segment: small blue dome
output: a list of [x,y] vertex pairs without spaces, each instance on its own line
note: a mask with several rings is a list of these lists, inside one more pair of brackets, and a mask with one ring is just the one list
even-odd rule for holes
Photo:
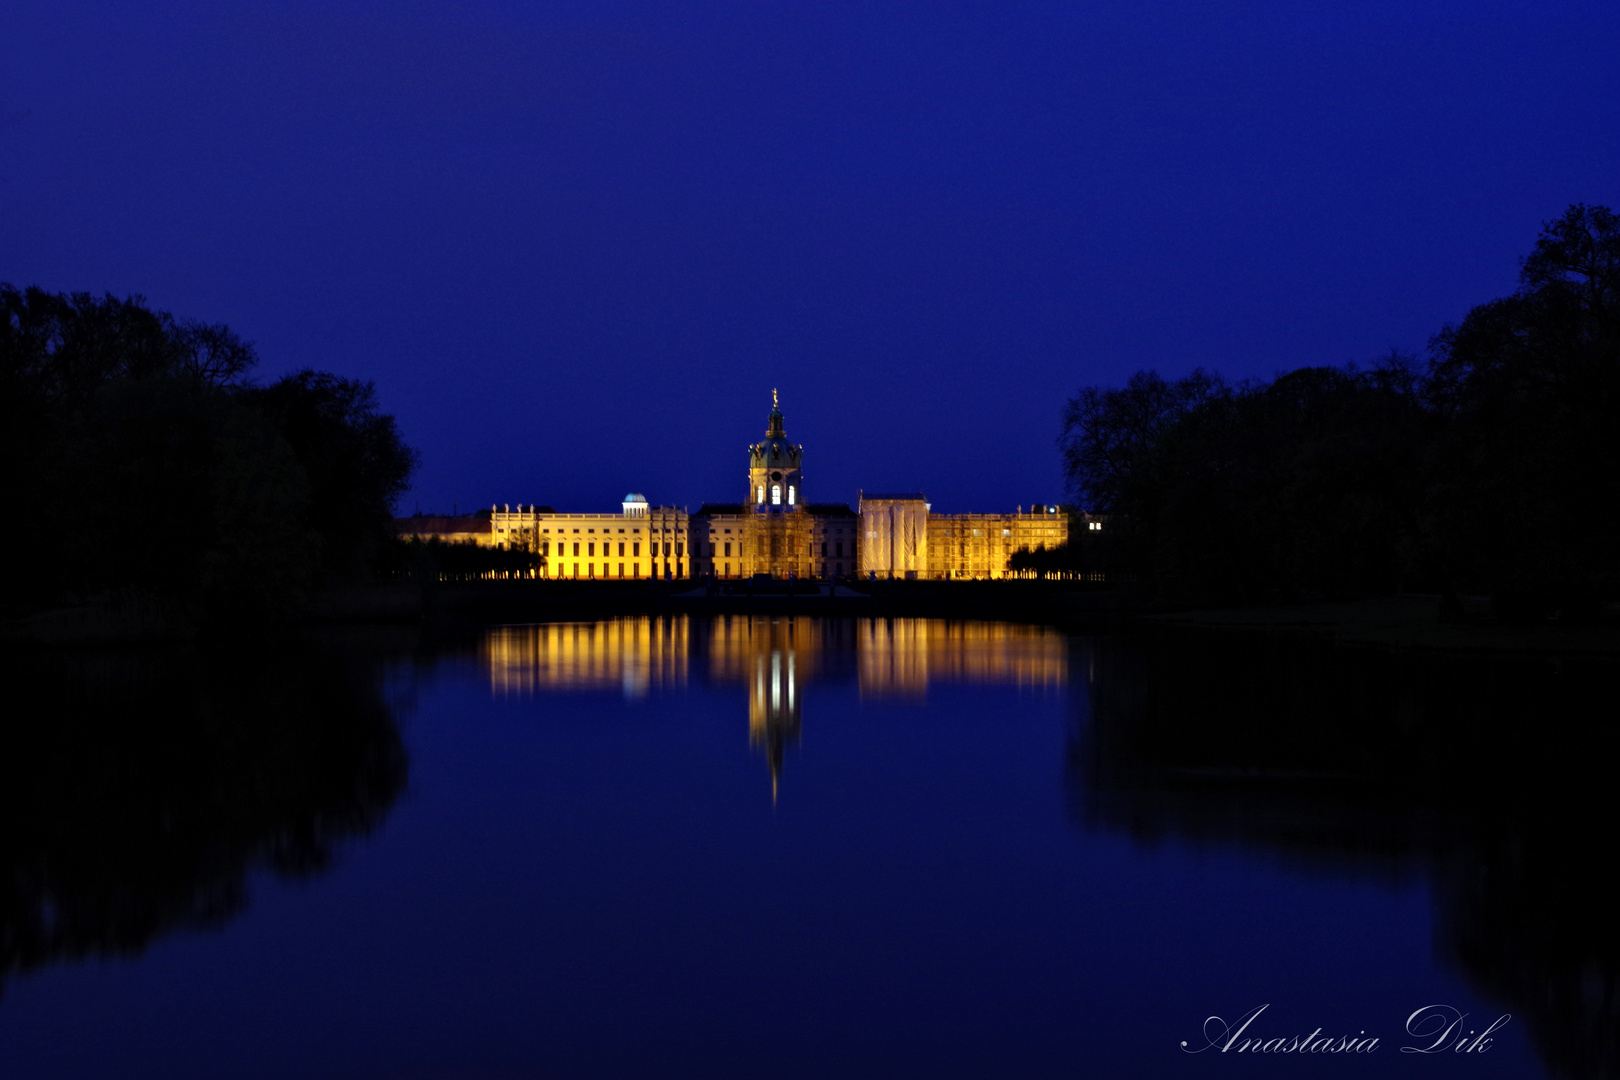
[[628,493],[623,500],[626,503],[646,503],[647,501],[643,495],[638,493]]

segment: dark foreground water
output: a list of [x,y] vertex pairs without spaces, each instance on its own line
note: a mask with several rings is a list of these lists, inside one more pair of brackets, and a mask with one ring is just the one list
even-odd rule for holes
[[1044,628],[938,620],[671,619],[497,628],[447,647],[357,632],[303,646],[6,658],[15,707],[0,724],[0,1077],[1360,1077],[1615,1076],[1619,1017],[1612,665],[1598,663],[1411,658],[1244,636],[1072,637]]

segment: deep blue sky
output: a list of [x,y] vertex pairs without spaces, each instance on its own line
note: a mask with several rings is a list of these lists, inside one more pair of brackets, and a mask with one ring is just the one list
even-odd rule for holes
[[1392,346],[1414,351],[1471,305],[1508,291],[1541,223],[1577,201],[1620,205],[1620,1],[1282,3],[671,2],[170,4],[7,0],[0,32],[0,280],[64,290],[135,292],[178,314],[227,323],[258,344],[266,377],[306,365],[371,379],[425,461],[403,510],[539,500],[567,509],[608,509],[629,489],[674,504],[742,498],[746,443],[762,435],[771,386],[781,387],[790,436],[805,444],[808,497],[852,501],[857,490],[924,489],[940,510],[1000,510],[1061,495],[1055,440],[1063,400],[1085,383],[1117,383],[1138,367],[1262,377],[1297,365],[1369,360]]

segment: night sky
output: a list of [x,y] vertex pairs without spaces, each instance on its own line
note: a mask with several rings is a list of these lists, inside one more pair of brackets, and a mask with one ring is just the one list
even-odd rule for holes
[[370,379],[424,462],[402,511],[538,501],[571,510],[613,509],[627,490],[675,505],[743,498],[746,444],[762,436],[772,387],[780,387],[790,437],[805,444],[808,499],[853,502],[857,491],[925,490],[937,509],[998,511],[1062,496],[1056,440],[1063,401],[1086,383],[1118,383],[1139,367],[1178,376],[1200,364],[1239,378],[1415,351],[1472,305],[1509,291],[1541,224],[1577,201],[1620,207],[1620,1],[1297,3],[715,3],[134,3],[7,0],[0,23],[0,280],[52,289],[143,294],[158,308],[230,326],[258,344],[265,378],[306,365]]

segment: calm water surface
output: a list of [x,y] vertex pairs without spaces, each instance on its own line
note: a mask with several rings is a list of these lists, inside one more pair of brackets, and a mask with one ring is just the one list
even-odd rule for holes
[[[1587,732],[1589,690],[1614,685],[1604,665],[1417,660],[1246,638],[1082,638],[1035,626],[931,621],[728,618],[506,626],[446,647],[354,634],[298,650],[12,658],[6,676],[49,703],[6,721],[0,1077],[522,1077],[1597,1076],[1614,1067],[1617,1002],[1607,775],[1613,748]],[[1379,1039],[1371,1054],[1262,1056],[1211,1047],[1207,1017],[1233,1022],[1263,1004],[1247,1036]],[[1408,1054],[1407,1016],[1425,1005],[1458,1010],[1461,1037],[1511,1013],[1484,1052]]]

